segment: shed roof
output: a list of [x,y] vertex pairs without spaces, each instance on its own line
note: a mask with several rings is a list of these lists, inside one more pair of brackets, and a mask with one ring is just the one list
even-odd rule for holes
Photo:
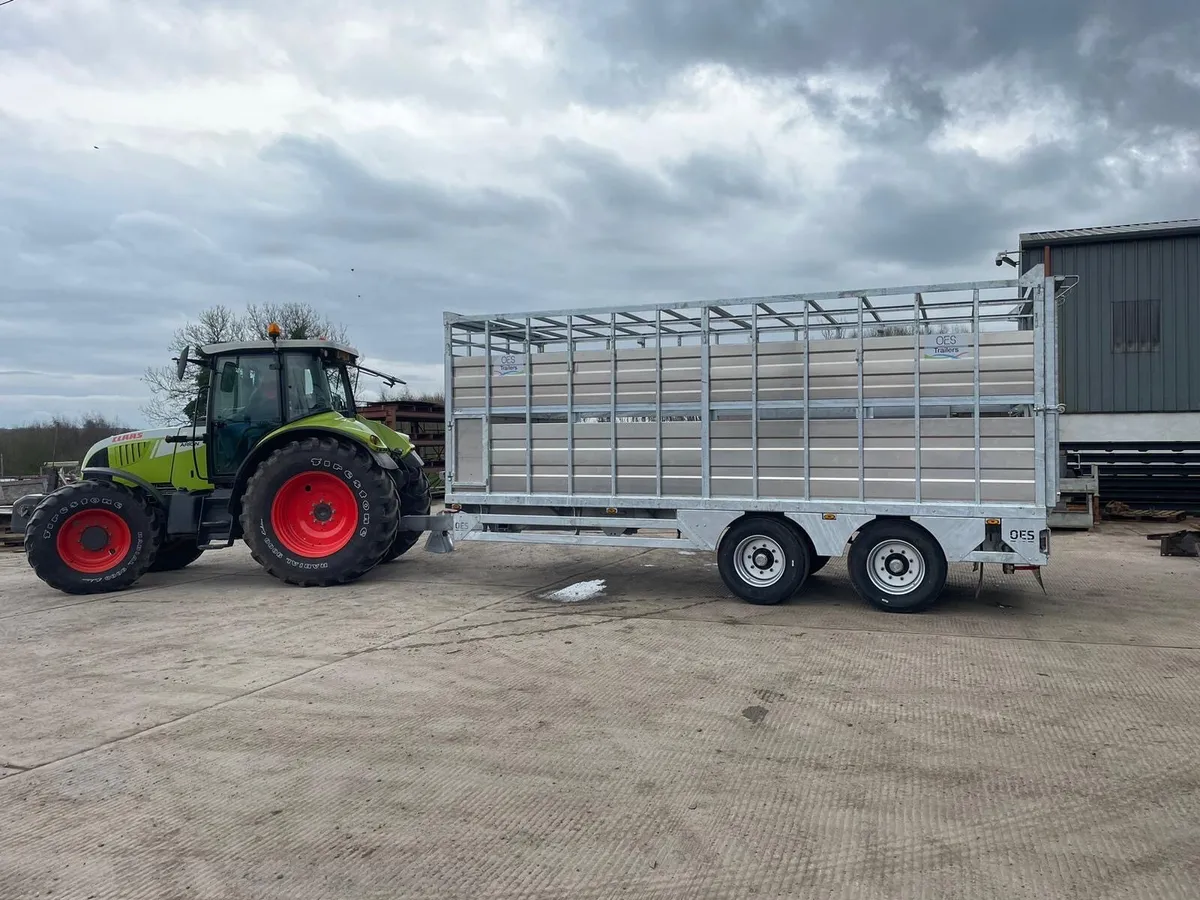
[[1120,240],[1140,239],[1191,234],[1200,234],[1200,219],[1185,219],[1136,224],[1104,226],[1025,233],[1019,235],[1022,249],[1034,246]]

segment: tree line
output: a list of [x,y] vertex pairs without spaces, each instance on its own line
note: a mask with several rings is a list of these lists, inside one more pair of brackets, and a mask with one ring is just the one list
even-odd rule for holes
[[129,430],[124,424],[93,414],[73,419],[58,416],[51,421],[12,427],[0,427],[0,475],[13,477],[39,475],[43,464],[50,462],[79,461],[88,448],[101,439]]

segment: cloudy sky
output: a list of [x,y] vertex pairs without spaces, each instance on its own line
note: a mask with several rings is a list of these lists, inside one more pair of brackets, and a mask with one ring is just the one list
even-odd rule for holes
[[1189,0],[743,0],[320,0],[14,0],[0,11],[0,425],[92,410],[139,423],[144,366],[165,363],[169,334],[205,305],[307,300],[344,323],[369,359],[425,389],[439,383],[441,312],[564,307],[996,277],[992,257],[1029,230],[1200,216],[1200,8]]

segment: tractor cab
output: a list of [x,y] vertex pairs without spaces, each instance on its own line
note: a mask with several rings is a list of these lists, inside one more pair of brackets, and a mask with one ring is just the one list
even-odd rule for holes
[[350,369],[358,357],[352,348],[326,342],[280,340],[209,345],[198,349],[199,361],[207,370],[200,383],[207,394],[196,405],[205,412],[209,446],[208,475],[216,480],[235,475],[250,453],[264,437],[287,425],[316,416],[355,419],[356,413]]

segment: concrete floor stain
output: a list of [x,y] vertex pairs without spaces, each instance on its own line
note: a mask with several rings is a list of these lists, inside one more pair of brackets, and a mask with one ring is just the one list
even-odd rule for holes
[[751,706],[742,710],[742,715],[755,725],[760,724],[765,718],[768,712],[767,708],[760,706]]

